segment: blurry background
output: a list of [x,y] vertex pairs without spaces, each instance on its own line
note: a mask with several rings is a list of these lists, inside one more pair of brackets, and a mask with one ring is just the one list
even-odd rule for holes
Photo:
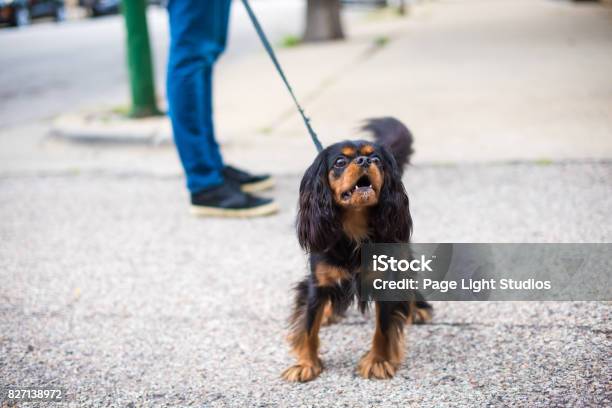
[[[261,0],[253,3],[269,34],[294,86],[325,143],[353,136],[360,119],[378,115],[397,115],[417,134],[416,160],[429,162],[607,157],[610,151],[611,12],[606,3],[553,0],[485,1],[405,1],[403,15],[398,12],[399,1],[381,9],[375,1],[347,2],[342,12],[345,40],[301,43],[305,31],[306,3],[300,0]],[[169,144],[172,137],[167,119],[125,120],[131,104],[126,59],[125,26],[116,1],[81,1],[82,7],[72,2],[64,6],[66,21],[56,24],[51,17],[31,21],[29,27],[0,29],[2,53],[0,120],[7,159],[20,168],[28,163],[15,153],[16,141],[42,141],[61,161],[76,160],[91,166],[90,151],[101,152],[92,144],[69,155],[75,145],[53,144],[49,134],[71,141],[116,141],[144,146]],[[216,72],[216,111],[218,134],[230,159],[244,160],[243,153],[257,149],[260,164],[275,158],[275,169],[253,163],[255,170],[301,170],[310,159],[309,142],[283,86],[265,55],[241,5],[233,8],[229,47]],[[158,105],[165,110],[165,77],[168,42],[167,15],[163,8],[153,5],[147,11]],[[164,147],[146,151],[164,157],[174,172],[179,170],[172,148]],[[304,157],[281,157],[274,150],[307,149]],[[91,17],[101,13],[112,13],[103,17]],[[3,3],[14,7],[20,1]],[[33,3],[59,3],[41,0]]]
[[[384,383],[359,380],[353,370],[370,339],[373,322],[356,314],[322,332],[323,356],[327,369],[316,382],[298,387],[281,382],[278,375],[292,361],[283,340],[293,284],[307,272],[305,258],[297,244],[293,227],[300,177],[316,153],[284,87],[263,50],[239,1],[234,1],[228,49],[215,70],[215,111],[217,131],[227,162],[252,170],[273,172],[279,185],[271,193],[283,210],[275,217],[247,220],[193,219],[187,212],[188,198],[166,116],[133,118],[128,76],[125,23],[114,1],[55,2],[42,0],[0,0],[0,16],[7,20],[0,35],[0,385],[61,385],[76,397],[80,406],[168,406],[334,405],[356,406],[393,405],[544,405],[609,406],[610,304],[587,302],[437,304],[434,324],[409,329],[407,363],[394,381]],[[410,197],[416,242],[612,242],[612,8],[608,1],[521,0],[430,0],[395,2],[346,1],[330,26],[311,21],[311,31],[306,29],[306,0],[253,0],[253,6],[275,46],[291,82],[325,145],[356,136],[361,119],[392,114],[406,123],[416,136],[415,159],[403,178]],[[157,106],[164,110],[168,27],[165,9],[153,3],[147,11]],[[335,9],[336,1],[311,0],[309,5]]]

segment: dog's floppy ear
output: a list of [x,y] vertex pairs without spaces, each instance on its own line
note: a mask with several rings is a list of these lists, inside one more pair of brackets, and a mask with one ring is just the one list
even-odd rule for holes
[[408,242],[412,232],[412,221],[409,209],[409,200],[401,179],[401,172],[395,160],[386,148],[381,148],[383,163],[384,177],[384,181],[378,204],[373,214],[373,220],[372,224],[376,242],[385,243],[395,243]]
[[337,209],[333,201],[328,179],[326,160],[328,155],[325,150],[320,153],[312,164],[306,171],[301,181],[299,195],[299,206],[297,220],[297,233],[299,242],[302,248],[309,252],[319,252],[328,249],[334,242],[334,238],[340,236],[339,231],[340,227],[338,218]]

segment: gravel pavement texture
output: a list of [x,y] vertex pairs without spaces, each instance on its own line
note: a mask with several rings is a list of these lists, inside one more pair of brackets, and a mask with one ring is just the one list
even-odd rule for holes
[[[365,381],[355,374],[356,363],[369,346],[374,321],[353,311],[343,322],[322,330],[322,357],[326,368],[319,378],[308,384],[286,384],[279,373],[292,362],[284,337],[292,295],[290,288],[306,271],[305,257],[297,245],[293,229],[299,174],[280,176],[274,195],[283,210],[278,216],[251,220],[195,219],[187,213],[187,198],[181,178],[110,172],[57,173],[49,174],[14,174],[0,177],[0,386],[54,385],[68,389],[73,406],[365,406],[558,406],[608,406],[612,405],[610,304],[591,302],[436,303],[434,323],[408,328],[406,362],[392,381]],[[413,166],[404,179],[410,196],[417,242],[612,242],[612,161],[593,162],[517,163],[486,165]]]

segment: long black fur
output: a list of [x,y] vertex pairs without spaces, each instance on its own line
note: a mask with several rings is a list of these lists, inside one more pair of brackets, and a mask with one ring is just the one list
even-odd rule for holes
[[324,251],[334,244],[335,240],[341,233],[341,226],[338,209],[334,203],[327,179],[327,158],[330,146],[321,152],[306,171],[301,182],[299,192],[299,206],[297,220],[297,233],[300,246],[307,252],[313,252]]
[[[374,231],[373,241],[379,243],[401,243],[408,242],[412,233],[412,218],[409,209],[409,200],[403,184],[401,180],[402,168],[398,166],[392,151],[390,153],[387,147],[383,146],[381,150],[381,155],[383,156],[384,178],[384,184],[379,199],[379,203],[372,213],[371,220],[371,224]],[[408,162],[408,157],[402,161]]]

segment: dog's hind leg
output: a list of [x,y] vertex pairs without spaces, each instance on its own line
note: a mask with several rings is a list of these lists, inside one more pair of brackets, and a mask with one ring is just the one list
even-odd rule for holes
[[291,319],[291,328],[289,339],[292,350],[297,358],[297,363],[284,371],[282,376],[285,380],[295,382],[304,382],[312,380],[320,374],[323,367],[319,355],[319,331],[322,321],[325,304],[328,303],[328,299],[322,290],[312,283],[309,278],[297,285],[296,301]]
[[352,304],[354,297],[353,290],[349,281],[342,281],[341,283],[334,287],[328,289],[330,296],[329,301],[326,302],[323,314],[322,326],[326,326],[340,322],[346,315],[347,308]]
[[404,324],[408,321],[411,311],[409,302],[376,302],[376,329],[373,337],[371,349],[362,358],[359,364],[358,369],[359,374],[365,378],[370,378],[385,379],[392,378],[402,361],[404,354],[404,335],[403,330]]
[[322,326],[328,326],[339,322],[344,316],[340,315],[335,312],[331,301],[327,301],[325,306],[324,308],[322,322]]
[[415,324],[424,324],[428,323],[432,320],[433,316],[433,306],[429,303],[425,301],[416,301],[412,309],[414,313],[413,322]]

